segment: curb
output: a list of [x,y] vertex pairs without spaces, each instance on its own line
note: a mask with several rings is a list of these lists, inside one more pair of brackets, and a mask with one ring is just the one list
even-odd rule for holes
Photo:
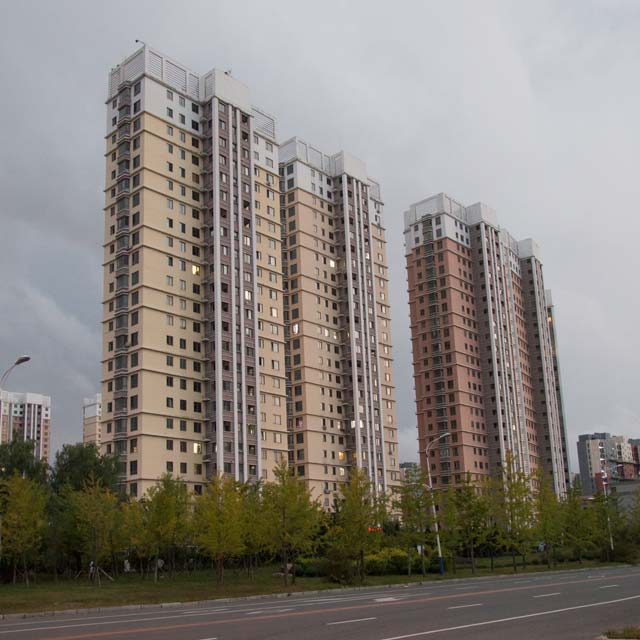
[[[0,614],[0,621],[21,620],[33,618],[78,615],[89,615],[95,613],[100,613],[170,609],[185,606],[197,608],[228,603],[277,599],[296,598],[313,595],[335,595],[345,593],[381,590],[404,587],[411,587],[473,580],[508,579],[518,576],[534,574],[547,574],[587,571],[594,570],[593,567],[568,570],[529,572],[521,574],[503,574],[478,576],[474,578],[436,578],[431,580],[370,586],[350,587],[343,587],[271,594],[260,594],[247,596],[227,597],[204,600],[142,604],[119,605],[108,607],[93,607],[59,610],[5,614]],[[609,640],[604,635],[594,640]],[[606,566],[599,569],[613,568]]]

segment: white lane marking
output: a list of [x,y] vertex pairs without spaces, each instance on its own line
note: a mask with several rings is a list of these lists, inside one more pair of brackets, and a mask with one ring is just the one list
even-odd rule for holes
[[[110,618],[118,618],[135,616],[146,615],[153,613],[162,613],[161,609],[145,612],[143,608],[133,613],[111,614],[100,616],[85,616],[82,614],[69,614],[53,613],[51,617],[59,618],[60,623],[76,619],[81,616],[83,620],[106,620]],[[20,622],[14,622],[2,621],[2,627],[34,624],[33,619]]]
[[191,614],[196,613],[200,614],[205,612],[214,614],[213,613],[227,612],[231,609],[227,608],[222,608],[220,609],[204,609],[188,610],[181,612],[183,615],[187,615]]
[[[22,633],[36,631],[41,631],[63,629],[81,627],[87,627],[107,625],[122,623],[124,621],[118,620],[111,620],[102,622],[69,624],[61,625],[45,626],[4,630],[0,630],[0,635]],[[186,617],[181,614],[177,615],[169,615],[154,617],[140,618],[133,620],[125,621],[134,624],[150,621],[157,621],[181,618]],[[203,615],[209,615],[209,612],[194,614],[189,614],[190,618]]]
[[378,602],[388,602],[397,601],[398,599],[399,598],[391,597],[384,597],[382,598],[377,598],[373,601]]
[[251,615],[255,615],[263,613],[265,613],[265,610],[253,610],[255,611],[251,611],[244,614],[248,616]]
[[353,623],[366,621],[375,620],[378,618],[374,617],[367,617],[369,618],[354,619],[352,620],[338,621],[327,623],[327,626]]
[[609,605],[639,599],[640,595],[636,595],[628,597],[609,601],[604,601],[588,604],[527,614],[505,618],[490,620],[452,627],[436,629],[420,632],[403,635],[384,638],[380,640],[406,640],[406,639],[436,634],[451,631],[490,625],[506,622],[549,615],[587,608]]
[[604,585],[599,587],[600,589],[604,589],[609,588],[619,587],[619,585],[617,584],[612,584],[610,585]]
[[483,606],[483,604],[481,603],[476,603],[472,604],[460,605],[448,607],[449,610],[459,609],[472,607],[476,607]]
[[214,638],[207,638],[201,640],[217,640],[217,637],[212,637]]
[[537,595],[531,596],[534,598],[541,598],[554,596],[559,595],[562,593],[560,592],[553,592],[555,593],[550,593]]

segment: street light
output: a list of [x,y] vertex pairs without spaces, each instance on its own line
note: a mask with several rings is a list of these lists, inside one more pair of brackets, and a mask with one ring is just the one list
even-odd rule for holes
[[[0,392],[2,391],[3,386],[13,369],[21,364],[28,362],[32,358],[27,355],[23,355],[18,357],[12,365],[6,369],[0,378]],[[2,556],[2,538],[1,534],[2,530],[2,517],[0,514],[0,559]],[[2,397],[0,393],[0,419],[2,415]]]
[[2,389],[8,377],[13,369],[21,364],[28,362],[32,358],[28,355],[23,355],[18,357],[12,365],[6,369],[0,378],[0,390]]
[[430,449],[432,448],[435,443],[450,435],[450,432],[445,432],[430,442],[425,449],[428,477],[429,487],[428,487],[431,492],[432,504],[432,513],[434,521],[434,528],[436,536],[437,550],[438,554],[440,575],[444,575],[444,563],[442,553],[437,517],[434,494],[430,469],[429,456]]

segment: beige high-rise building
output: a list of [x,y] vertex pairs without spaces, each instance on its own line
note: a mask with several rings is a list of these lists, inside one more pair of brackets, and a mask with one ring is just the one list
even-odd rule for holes
[[83,414],[83,443],[93,443],[99,448],[101,443],[101,429],[102,407],[102,395],[99,393],[90,398],[84,398],[82,410]]
[[[469,474],[474,482],[502,473],[509,453],[517,469],[533,477],[542,468],[552,479],[559,496],[567,490],[565,423],[562,416],[556,338],[550,299],[545,294],[539,246],[531,239],[517,241],[498,224],[495,212],[481,202],[467,207],[443,193],[413,204],[405,214],[405,238],[420,461],[424,470],[428,464],[436,487],[462,483]],[[434,446],[429,444],[448,432]]]
[[350,469],[357,466],[365,470],[377,491],[384,492],[399,481],[388,270],[379,183],[369,177],[364,163],[344,152],[328,155],[298,138],[294,138],[280,145],[281,214],[285,281],[285,316],[287,332],[287,369],[289,392],[290,461],[297,475],[305,479],[314,496],[321,499],[324,508],[331,508],[343,482],[348,480]]
[[14,439],[29,440],[34,443],[34,451],[35,457],[48,463],[50,454],[51,422],[51,397],[34,393],[23,393],[0,390],[0,445],[13,441]]
[[226,72],[215,69],[201,76],[145,45],[110,72],[107,104],[102,387],[102,450],[119,454],[122,465],[122,481],[131,495],[140,496],[165,472],[181,477],[198,493],[207,477],[217,473],[230,474],[240,480],[273,478],[273,467],[287,453],[286,399],[280,218],[278,214],[278,155],[274,119],[252,105],[248,88]]

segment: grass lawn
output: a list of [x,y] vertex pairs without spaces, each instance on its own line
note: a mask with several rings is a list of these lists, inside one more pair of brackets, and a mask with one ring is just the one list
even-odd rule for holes
[[606,632],[607,637],[611,639],[632,639],[640,639],[640,627],[636,626],[631,627],[626,627],[622,629],[616,630],[610,630]]
[[[225,574],[225,583],[220,589],[216,586],[214,572],[205,570],[179,573],[172,580],[167,576],[154,583],[152,578],[146,579],[136,576],[119,577],[114,583],[104,579],[100,588],[91,586],[85,577],[77,580],[60,580],[56,583],[48,579],[42,579],[28,588],[22,584],[12,585],[0,585],[0,614],[31,612],[94,607],[104,607],[131,604],[148,604],[168,602],[181,602],[210,599],[337,588],[339,585],[321,577],[298,577],[295,584],[285,588],[280,577],[272,577],[273,567],[264,567],[258,570],[254,579],[250,580],[242,572],[229,570]],[[410,578],[405,575],[367,576],[366,586],[371,586],[423,581],[422,575],[414,575]],[[583,568],[601,564],[586,563],[561,563],[555,568],[561,570]],[[446,578],[466,578],[471,576],[471,570],[466,568],[447,574]],[[494,574],[512,574],[512,570],[507,566],[496,567]],[[536,565],[528,567],[527,572],[545,571],[547,567]],[[475,575],[492,575],[487,568],[481,567]],[[438,574],[428,574],[426,580],[440,580]]]

